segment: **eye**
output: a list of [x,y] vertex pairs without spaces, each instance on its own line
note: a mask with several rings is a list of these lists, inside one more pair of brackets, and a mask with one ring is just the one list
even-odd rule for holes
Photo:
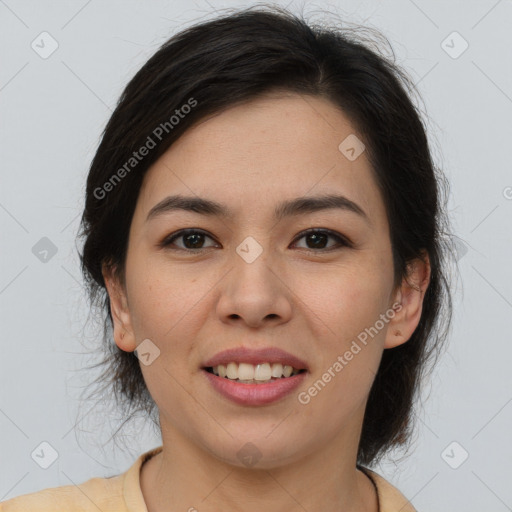
[[[352,247],[351,242],[345,237],[336,232],[324,229],[313,229],[313,228],[301,233],[295,240],[299,240],[302,238],[311,243],[313,247],[305,247],[305,249],[315,252],[319,249],[326,249],[321,252],[325,252],[336,249],[342,246]],[[329,237],[336,240],[338,243],[333,246],[326,248],[326,243]]]
[[197,250],[206,249],[202,245],[204,242],[204,238],[209,238],[213,240],[212,238],[202,231],[195,229],[184,229],[186,230],[181,230],[164,239],[160,246],[165,247],[169,246],[173,244],[174,240],[182,239],[185,246],[183,247],[178,246],[178,248],[184,250],[192,252],[197,252]]
[[[314,252],[318,252],[318,250],[323,249],[323,252],[331,251],[343,246],[352,247],[352,243],[345,237],[336,232],[325,229],[316,229],[312,228],[299,234],[295,241],[299,240],[303,238],[314,247],[305,247],[304,249]],[[213,246],[205,247],[204,242],[205,238],[214,239],[201,230],[195,229],[185,229],[177,232],[164,239],[159,245],[163,248],[164,247],[192,252],[196,252]],[[337,243],[333,246],[326,248],[326,241],[330,238],[335,239]],[[182,239],[183,246],[175,244],[174,241]],[[175,247],[169,247],[173,245],[178,245]]]

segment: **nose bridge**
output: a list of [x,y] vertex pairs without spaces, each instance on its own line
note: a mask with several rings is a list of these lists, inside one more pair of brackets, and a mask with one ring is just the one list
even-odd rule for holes
[[272,259],[270,256],[269,237],[264,240],[260,237],[261,243],[252,236],[247,236],[236,248],[233,258],[234,270],[234,278],[235,282],[240,283],[244,286],[249,286],[255,289],[263,289],[268,293],[273,286],[272,280],[275,279],[275,275],[270,266]]
[[244,239],[236,248],[231,260],[232,271],[228,273],[226,284],[223,288],[219,305],[219,313],[225,318],[240,317],[253,326],[267,318],[281,317],[282,319],[288,316],[290,309],[285,293],[286,288],[278,277],[278,270],[271,267],[276,258],[271,257],[271,250],[268,244],[269,236],[261,242],[250,236]]

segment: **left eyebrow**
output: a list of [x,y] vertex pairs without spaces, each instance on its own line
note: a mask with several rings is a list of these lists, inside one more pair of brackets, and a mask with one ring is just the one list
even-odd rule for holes
[[[344,196],[340,195],[325,195],[319,196],[301,197],[285,201],[277,205],[274,211],[274,216],[276,220],[281,220],[287,217],[294,216],[303,215],[329,209],[338,209],[356,214],[371,226],[372,224],[369,217],[363,209],[356,203]],[[233,218],[233,211],[226,206],[212,200],[191,196],[172,195],[165,198],[154,206],[147,215],[146,222],[170,211],[183,210],[197,213],[207,216],[217,216],[225,218]]]

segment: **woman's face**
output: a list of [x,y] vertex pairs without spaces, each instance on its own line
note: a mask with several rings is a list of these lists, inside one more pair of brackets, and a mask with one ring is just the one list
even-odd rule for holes
[[[394,294],[392,256],[386,211],[365,153],[349,120],[331,103],[315,96],[269,96],[229,109],[190,128],[146,173],[131,226],[126,266],[125,299],[116,311],[115,341],[122,350],[133,350],[144,341],[138,352],[145,381],[159,409],[163,439],[186,440],[215,458],[241,466],[246,463],[240,455],[256,453],[262,468],[292,462],[316,451],[346,444],[356,449],[366,401],[384,349],[404,342],[417,325],[396,323],[401,316],[391,306],[402,298],[399,291]],[[307,363],[307,372],[299,376],[297,388],[266,404],[261,390],[245,402],[221,394],[211,382],[215,377],[204,369],[205,363],[221,351],[238,348],[279,348]],[[181,209],[163,209],[148,218],[149,211],[166,198],[177,195],[219,203],[226,215]],[[327,196],[344,196],[362,212],[332,202],[332,208],[288,208],[277,218],[274,213],[285,203]],[[164,241],[183,228],[200,232],[178,237],[164,245]],[[276,385],[231,383],[230,390],[244,386],[269,388]],[[319,231],[315,234],[300,235],[311,227]],[[396,326],[400,327],[403,336],[395,338]]]

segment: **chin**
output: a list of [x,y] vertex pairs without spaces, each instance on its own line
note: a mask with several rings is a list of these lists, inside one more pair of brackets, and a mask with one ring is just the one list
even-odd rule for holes
[[[303,451],[305,447],[303,443],[299,440],[292,440],[288,437],[286,440],[279,436],[272,439],[273,434],[267,438],[265,438],[269,431],[265,433],[254,437],[247,436],[243,439],[239,438],[231,439],[221,452],[218,443],[209,450],[214,457],[231,466],[256,470],[267,470],[280,467],[297,462],[306,455]],[[301,453],[296,450],[300,445]]]

